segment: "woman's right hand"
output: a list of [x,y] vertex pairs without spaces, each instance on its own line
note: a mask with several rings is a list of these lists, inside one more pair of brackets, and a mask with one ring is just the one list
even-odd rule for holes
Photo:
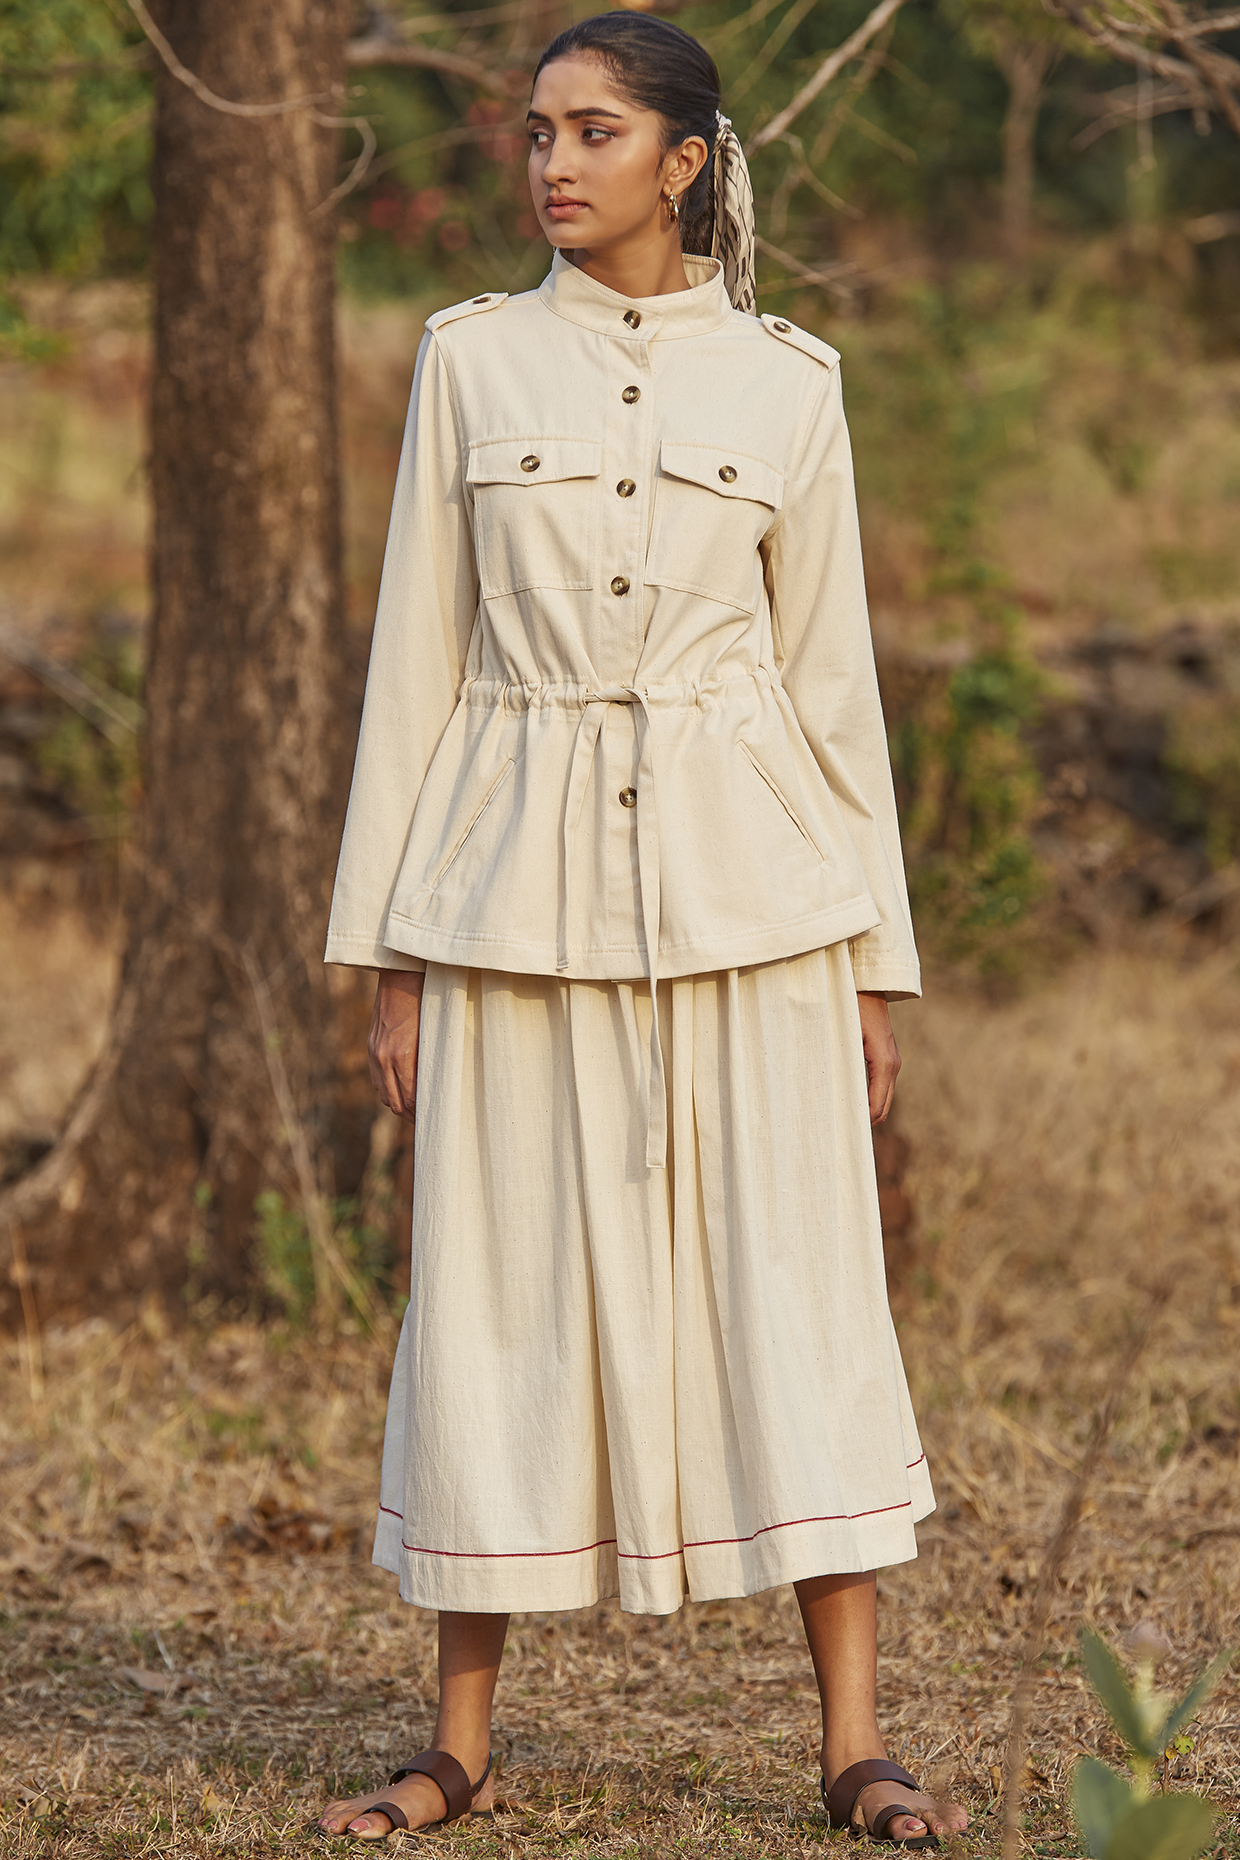
[[368,1056],[371,1081],[382,1102],[391,1112],[413,1123],[415,1114],[420,1014],[424,973],[400,970],[382,970],[379,979],[368,1040]]

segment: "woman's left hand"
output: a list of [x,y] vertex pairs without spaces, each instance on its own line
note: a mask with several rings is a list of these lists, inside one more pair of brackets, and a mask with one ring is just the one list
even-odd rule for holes
[[890,1022],[888,1005],[884,995],[859,991],[858,1000],[867,1073],[870,1119],[872,1127],[885,1122],[893,1101],[896,1079],[901,1066],[901,1059]]

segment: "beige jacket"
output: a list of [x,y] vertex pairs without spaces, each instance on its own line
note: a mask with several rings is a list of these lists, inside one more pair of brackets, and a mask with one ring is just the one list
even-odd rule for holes
[[689,259],[690,291],[630,301],[559,257],[537,293],[485,295],[432,316],[420,349],[385,558],[362,727],[330,922],[327,961],[418,968],[426,960],[579,978],[670,976],[762,963],[848,938],[857,987],[899,997],[921,991],[866,609],[851,460],[835,350],[777,317],[749,318],[730,307],[717,261]]

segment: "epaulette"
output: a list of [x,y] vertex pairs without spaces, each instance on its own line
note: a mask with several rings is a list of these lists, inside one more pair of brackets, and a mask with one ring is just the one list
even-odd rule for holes
[[828,368],[836,366],[840,360],[840,354],[829,345],[785,319],[768,313],[761,316],[761,323],[772,335],[804,352]]
[[484,294],[438,311],[427,319],[426,327],[433,332],[453,321],[499,307],[507,300],[508,292],[497,292]]

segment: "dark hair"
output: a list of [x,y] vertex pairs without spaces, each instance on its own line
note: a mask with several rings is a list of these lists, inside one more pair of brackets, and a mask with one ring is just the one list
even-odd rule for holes
[[708,161],[679,202],[682,250],[709,256],[714,219],[711,174],[721,96],[719,72],[711,56],[695,38],[673,23],[640,12],[614,11],[582,20],[559,34],[543,52],[535,72],[535,80],[547,64],[567,56],[591,56],[603,64],[617,90],[636,107],[657,112],[664,124],[663,145],[665,152],[693,135],[706,142]]

